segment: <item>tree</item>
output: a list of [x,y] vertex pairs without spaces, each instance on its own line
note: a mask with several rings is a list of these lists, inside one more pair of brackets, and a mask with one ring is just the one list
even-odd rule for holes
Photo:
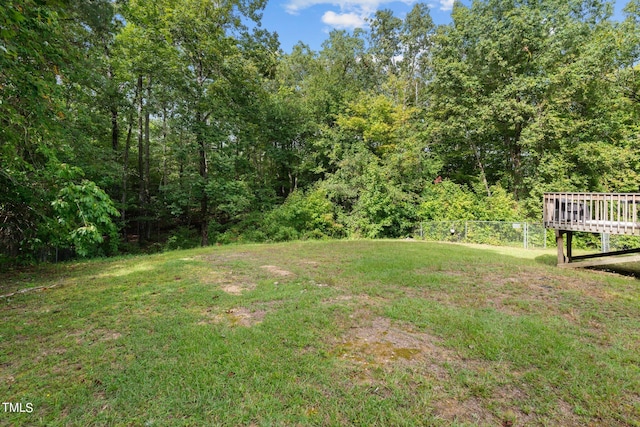
[[223,190],[212,184],[209,158],[212,151],[220,152],[238,137],[234,124],[235,111],[250,101],[260,85],[257,71],[249,59],[243,56],[238,42],[233,33],[245,30],[241,22],[243,17],[259,22],[258,12],[265,5],[263,0],[231,0],[216,4],[197,0],[181,0],[175,2],[169,14],[171,18],[168,23],[173,43],[177,51],[180,64],[181,79],[185,82],[185,110],[192,118],[191,132],[195,135],[198,155],[198,170],[200,179],[197,188],[200,205],[199,215],[201,244],[207,246],[209,239],[210,207],[212,194]]
[[[0,197],[0,216],[4,225],[0,234],[2,252],[14,257],[21,254],[23,259],[43,257],[50,246],[51,230],[47,223],[53,215],[51,203],[61,189],[70,184],[69,180],[58,178],[58,172],[64,159],[75,159],[78,147],[87,140],[76,140],[78,123],[92,124],[95,115],[77,103],[77,98],[64,91],[86,63],[80,40],[86,40],[88,34],[100,20],[97,14],[91,14],[74,3],[47,1],[15,0],[0,9],[0,99],[0,126],[2,134],[0,152],[0,177],[3,187]],[[106,6],[107,2],[96,2],[96,8]],[[76,85],[81,86],[88,80],[78,79]],[[79,117],[74,113],[80,111]]]
[[438,150],[445,157],[445,170],[463,172],[454,178],[460,182],[472,182],[478,175],[490,195],[490,184],[500,182],[518,198],[525,198],[544,174],[544,168],[555,167],[559,175],[544,177],[559,183],[563,176],[573,170],[583,178],[572,187],[584,190],[598,188],[594,184],[602,173],[580,159],[580,149],[598,141],[620,141],[619,120],[606,129],[602,125],[613,116],[601,115],[615,110],[601,107],[611,93],[605,77],[614,69],[613,57],[606,54],[610,48],[610,10],[604,2],[582,1],[514,2],[510,0],[475,0],[470,8],[458,3],[454,8],[452,25],[444,27],[438,32],[434,49],[432,95],[433,137],[438,140]]

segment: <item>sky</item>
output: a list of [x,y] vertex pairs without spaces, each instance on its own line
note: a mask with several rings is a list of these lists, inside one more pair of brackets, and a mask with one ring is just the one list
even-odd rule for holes
[[[395,16],[402,18],[408,13],[416,2],[412,0],[397,1],[381,0],[269,0],[263,14],[262,27],[270,31],[274,31],[278,33],[282,49],[286,53],[290,53],[294,45],[301,41],[308,45],[315,51],[319,51],[324,40],[328,37],[328,33],[334,29],[342,29],[351,30],[357,27],[366,27],[365,18],[373,16],[376,10],[389,9],[393,11]],[[451,21],[450,15],[454,0],[424,0],[430,7],[430,14],[436,25],[446,24]],[[614,19],[622,19],[622,9],[628,0],[614,0]],[[463,0],[463,4],[470,4],[471,0]]]

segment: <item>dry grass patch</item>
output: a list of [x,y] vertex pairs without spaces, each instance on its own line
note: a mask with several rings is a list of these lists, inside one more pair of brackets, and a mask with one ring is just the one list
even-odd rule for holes
[[249,286],[245,285],[238,285],[231,283],[224,283],[226,284],[221,284],[220,288],[225,292],[234,295],[240,295],[244,292],[255,288],[255,285],[253,284]]
[[460,390],[460,394],[451,394],[451,390],[445,390],[437,384],[449,384],[452,380],[452,375],[465,371],[472,377],[486,375],[490,372],[499,371],[506,373],[509,368],[506,364],[479,360],[465,359],[453,350],[444,347],[441,339],[428,333],[417,331],[407,325],[393,324],[390,319],[383,317],[371,317],[371,313],[360,309],[355,315],[357,326],[352,326],[335,345],[334,352],[339,358],[354,364],[354,369],[350,376],[351,381],[355,384],[368,386],[373,394],[384,396],[386,388],[377,378],[376,369],[381,368],[390,372],[406,367],[411,367],[415,374],[430,380],[435,385],[432,413],[439,419],[452,423],[472,423],[478,425],[517,425],[527,425],[533,418],[514,406],[514,401],[527,401],[527,395],[524,391],[512,386],[491,390],[491,395],[486,397],[470,395],[471,391],[464,389]]
[[436,359],[442,363],[453,358],[451,353],[438,345],[439,340],[433,336],[422,332],[408,331],[392,325],[390,319],[383,317],[377,317],[371,320],[364,319],[361,311],[358,316],[359,326],[353,326],[339,341],[336,347],[336,353],[343,359],[366,365],[381,365],[398,362],[407,363],[415,363],[420,360]]
[[238,307],[226,310],[222,313],[216,313],[211,309],[205,310],[203,314],[204,318],[196,323],[199,325],[215,324],[224,323],[233,326],[237,326],[250,327],[258,324],[262,322],[267,312],[266,310],[254,310],[244,307]]
[[192,268],[191,276],[200,283],[219,287],[224,292],[234,295],[240,295],[244,292],[254,290],[257,285],[253,279],[252,275],[245,272],[234,269],[226,265],[215,266],[205,265],[198,268]]
[[224,264],[230,261],[245,260],[251,260],[255,259],[256,254],[246,251],[236,251],[232,252],[226,251],[223,253],[217,252],[212,254],[200,255],[190,258],[196,260],[201,260],[213,263],[215,265]]
[[434,409],[437,418],[448,422],[465,423],[472,423],[479,426],[491,426],[510,425],[499,421],[493,414],[485,409],[479,399],[471,397],[465,400],[460,400],[453,398],[439,400],[435,402]]
[[66,338],[75,338],[75,342],[79,345],[88,344],[92,344],[96,342],[102,342],[107,341],[116,340],[122,337],[122,333],[117,331],[106,329],[100,328],[95,329],[87,330],[77,330],[66,334]]
[[289,276],[293,276],[293,273],[289,271],[273,265],[263,265],[259,267],[265,270],[274,275],[284,277]]
[[[516,272],[505,274],[500,268],[482,268],[472,274],[462,271],[439,270],[432,268],[422,268],[414,270],[414,274],[421,275],[442,276],[445,280],[438,286],[432,286],[428,284],[402,288],[406,295],[411,297],[426,298],[447,305],[455,306],[488,307],[505,314],[515,316],[533,313],[545,313],[546,315],[561,316],[574,323],[581,323],[581,306],[567,307],[563,303],[570,294],[588,304],[592,302],[612,302],[619,297],[618,293],[610,289],[599,279],[606,278],[605,273],[594,273],[601,277],[587,278],[580,274],[569,276],[551,275],[539,268],[521,268]],[[451,277],[451,281],[447,281],[447,277]]]

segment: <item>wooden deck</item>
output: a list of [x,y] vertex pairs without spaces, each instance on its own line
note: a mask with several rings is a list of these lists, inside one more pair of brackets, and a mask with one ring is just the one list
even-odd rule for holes
[[[556,240],[558,244],[558,266],[573,267],[625,262],[638,261],[639,257],[623,256],[639,252],[640,249],[572,257],[572,233],[578,231],[583,232],[602,233],[640,236],[640,225],[638,212],[640,208],[640,193],[544,193],[543,220],[545,228],[556,230]],[[612,256],[618,257],[606,260],[575,262],[580,260]],[[567,256],[563,251],[563,235],[567,236]]]

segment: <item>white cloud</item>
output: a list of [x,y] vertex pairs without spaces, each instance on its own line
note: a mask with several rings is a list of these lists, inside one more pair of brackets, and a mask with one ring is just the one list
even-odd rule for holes
[[352,29],[365,26],[365,19],[361,16],[357,14],[353,13],[341,13],[339,14],[332,11],[326,11],[322,17],[322,22],[333,27],[340,29]]
[[[393,0],[288,0],[284,7],[286,11],[291,14],[296,14],[300,11],[316,5],[332,5],[340,8],[341,11],[356,13],[361,16],[366,16],[374,12],[382,4],[391,2]],[[399,0],[409,4],[415,0]]]
[[440,10],[445,11],[449,11],[453,9],[454,1],[455,0],[439,0],[440,6]]
[[[332,6],[339,9],[339,12],[330,11],[326,11],[321,18],[323,23],[330,27],[341,29],[346,29],[361,28],[367,25],[366,19],[371,17],[382,5],[396,1],[400,1],[407,4],[413,4],[418,0],[287,0],[284,6],[287,13],[295,15],[305,9],[320,5]],[[451,10],[453,6],[454,0],[438,0],[441,10]],[[430,5],[430,7],[435,7],[435,5]]]

